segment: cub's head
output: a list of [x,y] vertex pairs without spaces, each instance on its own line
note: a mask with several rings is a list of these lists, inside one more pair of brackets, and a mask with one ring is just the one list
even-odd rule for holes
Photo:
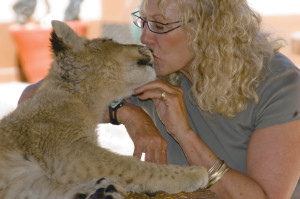
[[53,80],[53,77],[60,87],[75,93],[85,95],[96,95],[98,92],[107,97],[109,101],[127,97],[132,94],[134,88],[154,80],[156,76],[154,69],[152,68],[153,58],[150,50],[145,47],[137,45],[126,45],[117,43],[110,39],[97,39],[89,40],[83,37],[78,36],[67,24],[59,21],[52,21],[53,30],[50,41],[53,53],[53,62],[47,78]]

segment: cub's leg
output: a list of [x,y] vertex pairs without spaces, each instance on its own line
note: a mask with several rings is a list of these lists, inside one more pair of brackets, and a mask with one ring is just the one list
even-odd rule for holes
[[[86,183],[79,183],[63,184],[56,181],[49,176],[46,172],[33,158],[29,157],[24,158],[24,156],[17,152],[12,152],[4,155],[0,153],[0,198],[3,199],[85,199],[121,199],[125,198],[124,189],[115,181],[109,179],[101,180],[92,180]],[[116,190],[121,190],[122,192],[118,191]]]
[[[46,163],[42,167],[33,157],[26,157],[16,152],[4,155],[0,153],[0,199],[55,199],[59,198],[70,199],[87,199],[108,198],[121,199],[126,198],[125,192],[136,192],[138,193],[164,191],[168,193],[189,192],[193,191],[206,185],[207,181],[207,172],[201,167],[184,167],[172,165],[159,165],[140,161],[135,158],[117,155],[88,142],[77,142],[73,147],[68,147],[60,154],[56,154],[55,157],[47,157],[42,161]],[[98,179],[104,177],[107,179],[98,181],[92,179]]]
[[98,180],[97,180],[95,184],[94,190],[93,190],[89,193],[80,193],[76,194],[75,199],[123,199],[127,198],[127,195],[124,189],[119,183],[119,182],[114,179],[110,178],[111,179],[102,178]]
[[62,183],[88,182],[90,179],[99,178],[117,178],[123,180],[119,184],[124,184],[126,192],[135,192],[139,193],[146,192],[150,192],[164,191],[171,194],[181,192],[192,192],[207,185],[208,177],[207,170],[199,166],[192,166],[188,167],[173,165],[162,165],[144,162],[132,157],[122,156],[112,153],[91,143],[81,140],[71,147],[67,147],[69,153],[64,153],[61,157],[51,168],[55,168],[52,176],[54,176],[56,180]]

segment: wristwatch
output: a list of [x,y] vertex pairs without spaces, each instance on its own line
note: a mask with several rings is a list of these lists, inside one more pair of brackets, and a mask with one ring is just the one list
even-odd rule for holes
[[124,105],[125,100],[123,99],[115,101],[113,101],[109,106],[109,111],[110,123],[115,125],[119,125],[120,124],[117,119],[117,110]]

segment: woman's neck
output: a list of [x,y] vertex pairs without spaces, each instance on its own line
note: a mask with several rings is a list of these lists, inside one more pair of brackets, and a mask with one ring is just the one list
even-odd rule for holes
[[192,79],[190,72],[191,71],[185,70],[187,69],[183,69],[179,71],[192,83],[193,82]]

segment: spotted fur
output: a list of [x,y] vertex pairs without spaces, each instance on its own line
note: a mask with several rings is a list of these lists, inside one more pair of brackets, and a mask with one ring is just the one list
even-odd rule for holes
[[63,22],[52,21],[53,31],[51,40],[53,53],[53,63],[48,74],[34,96],[24,102],[14,111],[2,119],[0,123],[0,199],[83,199],[112,198],[117,199],[126,198],[126,192],[149,192],[164,191],[168,193],[175,193],[183,191],[190,192],[206,185],[207,181],[207,171],[201,167],[187,167],[171,165],[160,165],[143,162],[135,158],[115,154],[97,145],[97,136],[95,130],[98,124],[102,122],[104,113],[110,103],[115,100],[130,96],[135,88],[155,79],[156,75],[152,67],[153,58],[150,49],[137,45],[123,45],[108,39],[99,39],[89,40],[79,36]]

